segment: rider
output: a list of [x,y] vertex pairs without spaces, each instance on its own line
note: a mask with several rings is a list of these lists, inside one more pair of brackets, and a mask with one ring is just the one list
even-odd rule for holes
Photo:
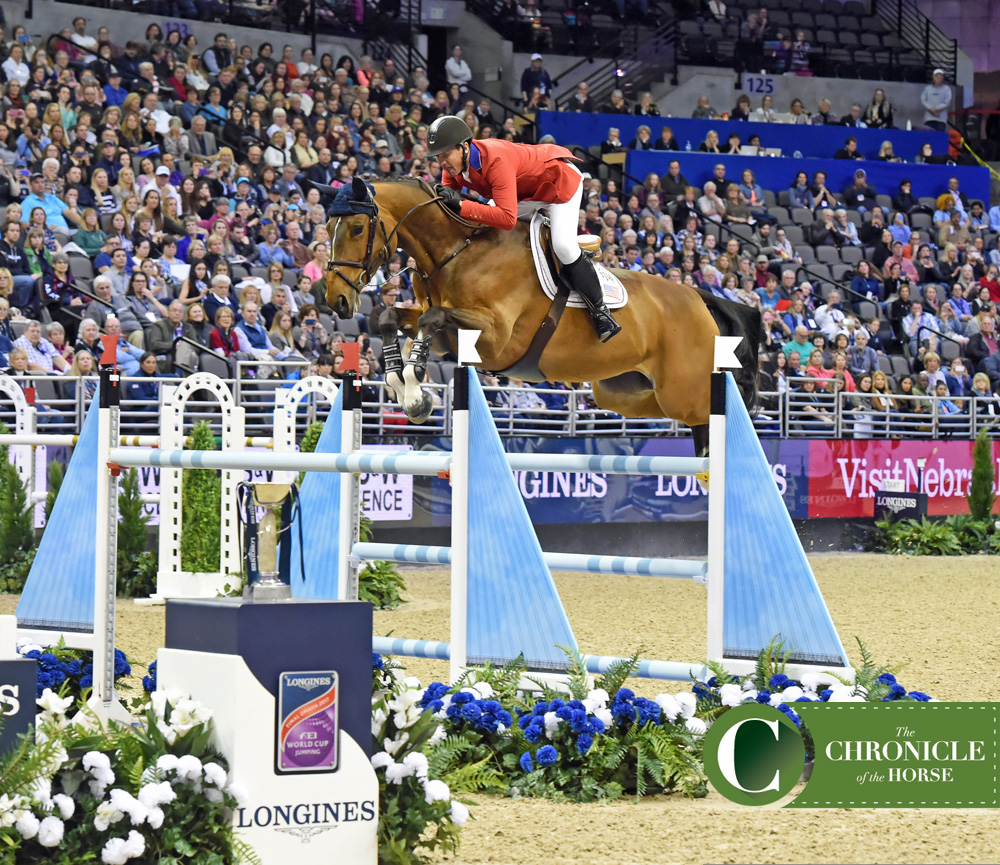
[[[553,251],[563,265],[562,273],[587,304],[600,342],[605,342],[622,330],[605,305],[602,287],[592,262],[581,250],[576,239],[583,180],[582,174],[570,160],[575,159],[568,149],[552,144],[528,145],[497,139],[474,141],[472,131],[462,119],[454,116],[441,116],[428,129],[427,152],[429,157],[436,157],[444,170],[443,185],[437,187],[445,205],[466,219],[510,231],[518,218],[544,207],[548,210]],[[493,199],[494,207],[464,198],[459,193],[465,186],[487,199]]]

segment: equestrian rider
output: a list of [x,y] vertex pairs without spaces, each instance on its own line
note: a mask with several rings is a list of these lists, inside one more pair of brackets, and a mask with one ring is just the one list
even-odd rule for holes
[[[541,208],[548,209],[553,251],[563,266],[561,272],[588,305],[599,341],[606,342],[621,330],[605,305],[602,288],[594,266],[577,244],[577,234],[583,177],[571,160],[575,159],[569,150],[553,144],[527,145],[496,139],[473,141],[472,131],[461,118],[443,115],[430,125],[427,136],[428,156],[437,158],[443,169],[443,183],[437,190],[446,206],[465,219],[505,230],[513,229],[519,216],[526,216]],[[487,200],[493,199],[494,207],[464,198],[459,192],[466,186]]]

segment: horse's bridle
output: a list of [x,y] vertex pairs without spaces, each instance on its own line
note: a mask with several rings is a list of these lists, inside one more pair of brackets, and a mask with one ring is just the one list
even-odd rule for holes
[[[409,217],[422,207],[442,201],[442,197],[432,192],[432,197],[411,207],[398,222],[391,232],[387,232],[374,198],[366,202],[352,202],[353,207],[362,211],[367,211],[369,222],[366,254],[362,261],[355,261],[330,258],[327,265],[327,271],[333,273],[348,284],[354,291],[361,293],[370,280],[374,271],[390,258],[390,242]],[[478,226],[463,242],[460,246],[427,273],[420,272],[415,268],[404,268],[397,273],[402,274],[410,270],[420,276],[425,282],[449,263],[462,252],[485,226]],[[381,249],[373,261],[372,257],[375,247],[375,233],[376,221],[384,239]],[[360,269],[361,275],[357,282],[351,280],[340,270],[340,266]],[[332,254],[335,238],[331,237],[330,244]],[[428,184],[421,181],[421,185],[429,188]]]

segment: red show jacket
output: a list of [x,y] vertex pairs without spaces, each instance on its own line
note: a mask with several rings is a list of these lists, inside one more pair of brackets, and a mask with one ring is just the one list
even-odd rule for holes
[[466,200],[462,203],[461,214],[464,218],[509,231],[516,224],[518,201],[568,202],[577,192],[582,177],[563,160],[576,160],[569,150],[555,144],[529,145],[498,139],[486,139],[470,143],[469,180],[464,177],[454,178],[445,170],[443,180],[448,187],[461,191],[465,186],[496,203],[492,206]]

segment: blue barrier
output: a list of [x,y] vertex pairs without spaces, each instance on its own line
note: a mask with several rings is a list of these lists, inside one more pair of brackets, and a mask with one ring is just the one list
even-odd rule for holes
[[827,172],[827,188],[837,195],[854,180],[854,172],[860,167],[866,171],[869,183],[879,194],[896,195],[900,181],[906,178],[912,181],[912,193],[918,197],[940,195],[946,191],[949,178],[958,177],[961,191],[969,198],[989,203],[990,181],[988,169],[978,166],[932,165],[825,159],[789,160],[782,158],[751,157],[682,152],[678,154],[650,151],[630,151],[626,161],[626,173],[640,180],[650,173],[665,174],[672,159],[679,159],[683,176],[694,186],[700,188],[712,177],[714,165],[721,162],[726,165],[726,178],[739,182],[744,169],[752,169],[760,186],[777,194],[790,186],[799,170],[805,170],[811,179],[816,170]]
[[653,141],[658,140],[662,126],[670,126],[681,148],[689,139],[694,150],[704,141],[709,130],[716,130],[723,146],[732,132],[737,132],[745,145],[752,134],[758,134],[764,147],[780,147],[786,157],[798,150],[804,157],[830,158],[842,147],[847,135],[854,135],[858,141],[858,148],[868,161],[876,158],[883,140],[890,140],[897,156],[912,161],[924,143],[930,143],[935,154],[946,154],[948,150],[948,134],[926,130],[881,130],[840,127],[693,119],[675,117],[653,118],[628,115],[541,111],[537,119],[539,135],[552,134],[559,144],[586,147],[600,144],[606,139],[609,127],[618,127],[623,143],[627,145],[635,136],[639,126],[644,124],[650,126]]

